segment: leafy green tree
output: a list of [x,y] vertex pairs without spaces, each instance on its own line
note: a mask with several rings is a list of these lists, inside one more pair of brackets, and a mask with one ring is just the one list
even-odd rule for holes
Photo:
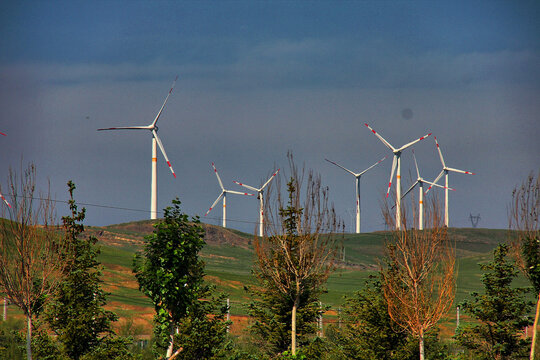
[[117,316],[112,312],[104,309],[107,294],[102,289],[102,267],[97,258],[100,252],[96,245],[97,239],[93,237],[83,237],[84,228],[83,221],[85,217],[86,209],[79,211],[73,196],[75,186],[73,182],[69,180],[68,185],[70,196],[69,204],[71,215],[62,218],[65,232],[65,241],[69,244],[71,251],[67,258],[68,264],[64,271],[65,278],[52,302],[47,308],[44,318],[56,336],[57,341],[61,343],[64,352],[72,359],[81,359],[86,355],[113,343],[117,346],[119,342],[123,342],[126,348],[127,341],[113,338],[112,322],[117,320]]
[[[276,354],[285,351],[290,347],[291,341],[291,337],[290,333],[291,329],[291,310],[294,302],[291,296],[283,297],[277,289],[272,289],[272,283],[262,280],[258,286],[252,286],[247,289],[253,299],[248,305],[248,312],[253,321],[250,327],[250,331],[254,336],[260,347],[268,354]],[[296,317],[297,323],[298,345],[303,346],[308,344],[311,336],[316,332],[316,319],[319,317],[321,309],[318,301],[321,292],[306,292],[301,295]]]
[[[227,309],[217,306],[221,299],[212,299],[211,294],[212,288],[204,282],[204,262],[197,256],[204,244],[204,231],[198,218],[193,218],[189,221],[188,216],[180,211],[180,200],[174,199],[171,207],[164,208],[164,219],[156,224],[153,234],[147,237],[143,252],[137,254],[134,260],[134,271],[140,288],[153,302],[156,313],[154,317],[154,330],[157,352],[169,348],[167,356],[171,356],[173,349],[177,349],[176,358],[212,358],[216,356],[225,339],[227,323],[222,320]],[[180,332],[173,336],[176,329]],[[174,337],[174,346],[170,346]]]
[[388,305],[382,293],[382,286],[379,279],[373,279],[365,284],[364,288],[356,293],[353,297],[348,298],[343,308],[343,327],[338,332],[337,340],[348,359],[372,359],[389,360],[410,358],[416,347],[405,331],[401,330],[397,324],[393,322],[388,313]]
[[522,296],[528,291],[524,288],[515,288],[511,286],[518,273],[513,263],[507,260],[508,246],[501,243],[494,251],[494,257],[492,262],[479,265],[484,272],[482,279],[484,286],[484,294],[471,293],[472,300],[464,301],[460,306],[463,310],[479,323],[468,324],[459,328],[455,336],[457,343],[470,351],[475,359],[512,359],[527,358],[528,347],[530,343],[529,339],[522,338],[522,329],[531,324],[531,319],[527,316],[533,304]]
[[178,333],[174,335],[175,347],[181,350],[175,359],[183,360],[200,359],[228,359],[232,349],[232,342],[227,340],[227,327],[229,323],[225,321],[227,309],[225,296],[212,297],[211,292],[215,287],[208,287],[207,293],[201,293],[203,300],[197,300],[190,306],[188,315],[180,320],[178,328]]

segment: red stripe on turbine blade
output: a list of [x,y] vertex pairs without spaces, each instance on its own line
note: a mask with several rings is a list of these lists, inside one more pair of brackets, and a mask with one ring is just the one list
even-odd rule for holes
[[176,177],[176,175],[173,171],[173,175],[175,179]]

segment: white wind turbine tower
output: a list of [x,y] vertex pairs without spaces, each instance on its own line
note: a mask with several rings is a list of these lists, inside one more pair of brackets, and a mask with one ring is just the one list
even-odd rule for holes
[[374,134],[380,141],[392,151],[394,155],[390,177],[387,193],[386,197],[388,198],[394,174],[397,166],[396,181],[396,215],[395,219],[396,223],[396,228],[397,230],[401,229],[401,155],[402,151],[423,139],[431,135],[430,133],[402,146],[403,147],[397,148],[394,147],[366,123],[365,124]]
[[[424,183],[430,184],[432,186],[436,186],[442,188],[449,189],[445,187],[440,185],[439,185],[434,182],[427,181],[420,176],[419,170],[416,158],[414,154],[414,148],[413,151],[413,155],[417,173],[417,179],[405,193],[403,194],[402,199],[410,192],[411,192],[416,185],[420,186],[419,187],[419,202],[418,229],[423,231],[423,217],[424,213],[423,200],[424,193],[423,186]],[[449,190],[454,190],[453,188]]]
[[[6,200],[2,193],[0,191],[0,198],[4,201],[6,205],[11,208],[11,207],[10,203]],[[1,132],[0,131],[0,135],[7,136],[7,135]]]
[[213,162],[212,161],[212,166],[213,168],[219,184],[222,190],[221,194],[218,197],[206,213],[205,215],[206,217],[214,207],[219,201],[222,197],[223,199],[223,214],[222,225],[225,229],[226,225],[226,199],[227,193],[239,194],[240,195],[254,196],[253,194],[240,192],[237,191],[227,190],[224,187],[217,170]]
[[361,173],[356,173],[330,160],[326,159],[325,160],[339,167],[347,172],[351,174],[355,177],[356,185],[356,233],[361,233],[360,229],[361,225],[360,220],[361,213],[360,198],[360,184],[361,176],[368,171],[380,163],[388,157],[386,156],[380,160],[366,169],[360,172]]
[[[445,189],[446,187],[445,194],[445,224],[448,228],[449,224],[449,198],[448,193],[449,183],[448,179],[450,171],[454,172],[459,173],[474,175],[474,173],[467,171],[457,169],[448,167],[445,164],[443,156],[436,137],[434,137],[436,145],[440,158],[443,168],[440,173],[434,181],[436,184],[443,174],[445,175]],[[426,192],[427,192],[432,188],[430,186]]]
[[232,181],[235,183],[239,185],[247,188],[256,192],[257,192],[257,197],[259,200],[260,207],[259,212],[259,235],[261,238],[264,234],[264,210],[263,195],[264,189],[274,178],[280,170],[279,168],[260,188],[256,188],[246,184],[241,183],[237,181]]
[[152,158],[151,181],[151,207],[150,211],[151,219],[157,219],[157,147],[158,145],[175,179],[176,175],[166,154],[165,150],[161,141],[157,134],[158,128],[157,123],[170,96],[175,86],[178,77],[177,75],[161,107],[152,123],[148,125],[144,126],[115,127],[98,129],[98,131],[107,130],[149,130],[152,134]]

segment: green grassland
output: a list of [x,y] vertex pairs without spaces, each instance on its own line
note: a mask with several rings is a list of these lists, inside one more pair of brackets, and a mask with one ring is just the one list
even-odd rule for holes
[[[142,249],[144,237],[153,231],[152,221],[142,221],[132,223],[113,225],[105,227],[87,227],[87,235],[98,236],[100,251],[99,259],[102,263],[103,283],[104,289],[110,293],[107,306],[119,315],[121,324],[129,319],[135,319],[146,335],[151,333],[151,321],[154,311],[151,302],[139,290],[132,268],[133,260],[136,252]],[[244,287],[257,286],[252,272],[255,256],[252,243],[254,239],[253,235],[209,225],[205,225],[207,232],[206,244],[201,252],[201,256],[206,264],[207,281],[215,285],[218,292],[225,293],[230,299],[232,315],[242,316],[247,314],[246,307],[251,298]],[[338,236],[338,256],[340,260],[336,269],[331,275],[327,283],[327,291],[320,300],[333,311],[324,316],[330,321],[336,320],[336,312],[344,302],[344,297],[351,296],[363,287],[369,276],[377,274],[379,263],[383,256],[385,242],[391,241],[392,232],[377,232],[362,234],[344,234]],[[478,264],[490,262],[492,258],[491,252],[498,243],[505,242],[511,234],[505,230],[477,229],[460,229],[450,228],[448,232],[450,238],[456,245],[458,279],[455,305],[466,299],[471,292],[482,292],[481,271]],[[446,328],[451,329],[455,326],[455,312],[451,311],[443,322]],[[514,286],[528,286],[527,280],[521,276],[515,281]],[[20,311],[11,306],[10,314],[19,315]]]
[[[226,231],[241,240],[217,244],[209,238],[200,255],[206,264],[207,280],[215,285],[218,291],[227,294],[231,302],[231,313],[237,315],[246,315],[245,305],[249,302],[249,295],[244,288],[256,284],[252,271],[254,255],[252,244],[253,235],[214,227],[214,231]],[[380,259],[383,257],[384,244],[391,239],[391,232],[377,232],[365,234],[345,234],[339,236],[339,248],[343,247],[345,254],[344,261],[340,261],[336,270],[330,277],[327,284],[327,292],[322,297],[323,303],[335,310],[344,302],[344,296],[350,296],[363,287],[366,280],[370,275],[376,275]],[[457,285],[456,304],[468,297],[469,293],[475,291],[482,291],[481,273],[478,263],[491,261],[491,251],[497,244],[506,240],[509,235],[507,230],[473,229],[458,229],[450,228],[449,235],[456,245],[458,278]],[[101,252],[100,259],[104,267],[104,283],[111,293],[110,297],[116,311],[128,314],[132,311],[152,312],[151,304],[138,289],[135,278],[131,272],[133,258],[136,250],[141,248],[141,243],[137,246],[132,243],[111,245],[106,242],[101,242]],[[138,232],[148,233],[151,222],[139,222],[132,224],[111,225],[105,228],[107,232],[142,240],[145,235]],[[520,277],[515,286],[527,286],[526,280]],[[343,254],[340,248],[338,256],[342,259]]]

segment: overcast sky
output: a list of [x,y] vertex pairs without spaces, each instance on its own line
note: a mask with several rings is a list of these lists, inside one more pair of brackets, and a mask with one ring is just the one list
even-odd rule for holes
[[[54,195],[59,201],[68,199],[66,183],[70,178],[77,184],[76,198],[78,202],[125,209],[88,206],[87,225],[105,225],[149,218],[151,133],[140,131],[96,132],[96,128],[150,124],[158,111],[177,73],[180,77],[159,122],[159,134],[178,177],[174,180],[160,154],[158,161],[158,209],[165,208],[178,195],[188,215],[203,215],[221,191],[210,164],[214,161],[224,183],[230,190],[241,190],[232,180],[258,186],[278,167],[287,168],[286,153],[291,149],[297,161],[320,173],[338,212],[351,231],[354,209],[354,177],[323,160],[327,157],[354,171],[361,171],[390,152],[364,125],[368,123],[396,147],[431,132],[437,136],[448,166],[477,173],[473,176],[450,173],[450,186],[458,190],[450,194],[450,226],[470,228],[469,214],[481,214],[480,227],[505,228],[512,189],[540,166],[540,3],[536,1],[467,1],[458,1],[70,1],[3,1],[0,9],[0,131],[8,135],[0,138],[0,183],[5,194],[8,169],[34,161],[42,188],[49,177]],[[362,177],[362,231],[384,230],[380,207],[389,180],[391,157]],[[254,197],[228,196],[228,226],[253,233],[259,204]],[[431,180],[442,170],[432,136],[414,146],[423,178]],[[416,176],[409,149],[402,154],[403,191]],[[221,206],[202,220],[220,225]],[[65,205],[58,204],[59,215],[67,214]]]

